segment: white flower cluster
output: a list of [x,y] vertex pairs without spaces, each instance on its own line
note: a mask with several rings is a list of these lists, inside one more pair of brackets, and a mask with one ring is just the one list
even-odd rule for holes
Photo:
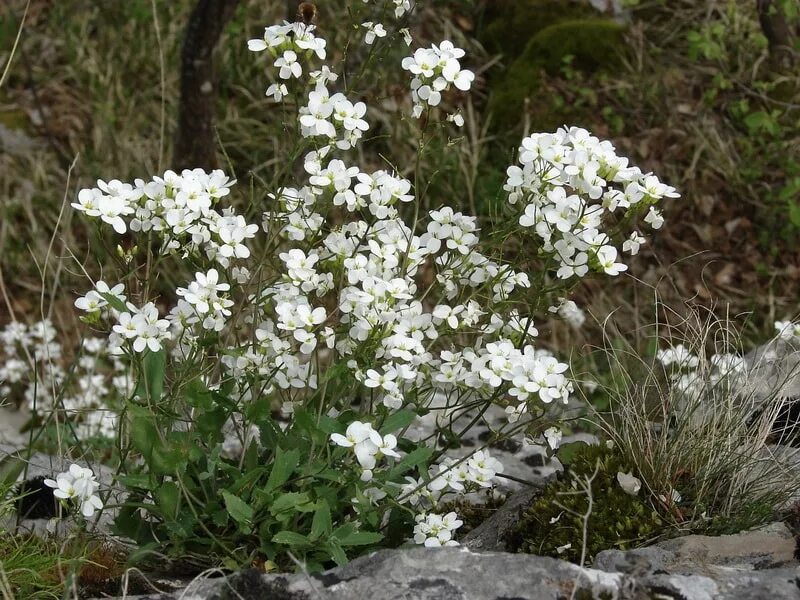
[[[558,278],[583,277],[591,270],[614,276],[627,269],[627,265],[619,261],[620,254],[608,232],[620,217],[628,218],[646,213],[644,221],[657,230],[663,223],[663,218],[655,206],[661,199],[679,197],[673,188],[660,182],[655,175],[642,173],[637,167],[629,166],[626,158],[618,156],[611,142],[601,141],[582,128],[560,128],[554,133],[532,135],[524,139],[519,149],[519,166],[509,166],[504,188],[509,194],[509,204],[521,204],[523,212],[519,217],[520,226],[531,228],[542,243],[542,249],[556,260]],[[635,231],[623,245],[623,250],[635,255],[645,240]]]
[[[139,308],[127,301],[122,283],[110,288],[104,281],[98,281],[95,288],[75,301],[76,307],[99,317],[115,320],[108,342],[108,352],[112,355],[123,355],[125,342],[129,343],[132,351],[139,354],[148,350],[156,352],[162,349],[167,341],[176,339],[180,342],[175,354],[179,357],[183,354],[181,344],[187,346],[196,341],[201,329],[219,332],[224,328],[234,303],[228,296],[231,284],[220,281],[220,273],[212,268],[205,273],[197,272],[194,280],[185,287],[177,287],[175,293],[180,299],[166,318],[161,318],[157,307],[152,301]],[[116,304],[125,304],[126,310],[118,310],[109,305],[108,297],[112,297]]]
[[453,538],[453,533],[463,525],[463,521],[459,520],[455,512],[451,512],[443,516],[433,513],[417,515],[413,538],[415,543],[428,547],[457,546],[458,544]]
[[465,458],[457,459],[446,457],[439,463],[429,469],[427,480],[409,476],[405,478],[406,482],[400,486],[398,501],[421,510],[428,510],[440,504],[447,493],[460,494],[489,488],[494,485],[496,476],[503,472],[504,468],[501,462],[490,455],[489,450],[480,450]]
[[113,326],[113,332],[118,335],[113,340],[118,343],[123,339],[131,341],[134,352],[140,353],[148,349],[157,353],[162,347],[162,342],[171,338],[168,330],[169,322],[159,317],[158,310],[154,303],[149,302],[140,309],[131,303],[127,304],[128,312],[121,312],[117,318],[117,324]]
[[362,469],[361,481],[370,481],[373,477],[373,471],[379,459],[386,456],[396,458],[400,457],[396,450],[397,440],[395,436],[390,434],[383,436],[373,428],[371,424],[358,421],[354,421],[347,428],[345,436],[334,432],[330,437],[331,441],[339,446],[352,448],[355,455]]
[[326,142],[334,142],[338,148],[345,150],[356,146],[358,142],[369,128],[369,124],[363,118],[366,112],[366,105],[362,102],[350,102],[342,92],[331,94],[327,88],[325,81],[318,80],[314,89],[308,95],[307,104],[300,108],[300,118],[301,132],[304,137],[312,138],[321,137]]
[[61,364],[62,348],[57,339],[57,333],[51,320],[45,320],[30,326],[17,322],[11,322],[0,331],[0,396],[5,398],[12,397],[19,393],[27,406],[41,414],[52,407],[50,390],[59,388],[67,376]]
[[91,217],[100,217],[102,221],[111,224],[117,233],[124,233],[129,229],[134,232],[155,232],[163,238],[162,253],[181,251],[183,256],[202,251],[209,258],[228,268],[231,259],[245,259],[251,254],[243,241],[254,236],[259,226],[247,224],[242,216],[237,216],[231,208],[219,212],[212,207],[218,200],[228,194],[233,183],[220,169],[207,173],[201,169],[183,170],[180,175],[172,171],[166,171],[162,177],[153,177],[149,183],[137,178],[133,185],[115,180],[108,182],[98,180],[98,187],[81,190],[73,207]]
[[[508,414],[514,420],[527,411],[525,404],[531,394],[544,402],[566,399],[572,388],[564,375],[567,366],[527,343],[518,348],[515,340],[531,338],[537,334],[530,317],[510,312],[505,319],[472,299],[458,303],[457,298],[485,287],[495,302],[508,299],[516,289],[530,287],[528,277],[479,253],[476,220],[446,207],[430,212],[426,232],[417,236],[397,215],[397,204],[413,200],[410,182],[387,172],[364,173],[336,158],[323,164],[319,152],[312,152],[305,160],[310,186],[283,189],[277,199],[282,211],[265,214],[265,229],[276,228],[289,240],[318,239],[323,219],[316,207],[324,201],[363,214],[364,208],[375,217],[374,221],[354,220],[327,234],[316,247],[293,248],[279,255],[284,264],[284,276],[253,299],[265,309],[256,332],[257,345],[222,360],[235,373],[249,371],[271,375],[280,389],[314,387],[316,378],[310,361],[301,358],[314,350],[320,340],[340,356],[351,355],[359,345],[369,342],[375,349],[366,361],[361,355],[349,365],[355,376],[389,409],[405,406],[407,390],[422,387],[431,389],[423,403],[436,391],[463,390],[487,398],[493,395],[514,403]],[[431,309],[417,299],[420,268],[431,262],[436,269],[435,286],[442,300]],[[329,312],[319,299],[336,289],[338,296],[337,321],[328,322]],[[448,341],[468,333],[476,337],[474,346],[453,352]],[[434,353],[430,348],[435,341],[442,349]]]
[[413,76],[410,84],[413,106],[413,114],[417,119],[421,116],[426,106],[433,107],[440,105],[443,92],[454,86],[460,90],[465,91],[469,90],[475,77],[473,71],[462,69],[459,60],[465,55],[464,50],[456,47],[450,41],[443,41],[438,46],[434,44],[429,48],[418,48],[412,56],[404,58],[402,62],[402,68],[410,72]]
[[263,39],[252,39],[248,41],[248,50],[255,52],[267,51],[275,58],[274,66],[279,69],[279,77],[284,80],[301,77],[303,72],[301,61],[303,57],[307,58],[315,55],[320,59],[324,60],[326,56],[326,41],[314,35],[315,26],[299,22],[292,23],[284,22],[283,24],[266,27]]
[[[206,273],[199,272],[195,274],[195,281],[190,282],[188,288],[177,287],[176,295],[183,297],[183,302],[179,301],[176,310],[177,314],[184,317],[182,324],[194,321],[194,317],[186,305],[190,305],[197,315],[203,319],[202,328],[219,332],[224,328],[227,318],[232,314],[230,309],[234,303],[224,294],[230,290],[230,284],[220,282],[218,270],[211,269]],[[163,322],[169,324],[168,320]]]
[[86,518],[91,518],[97,510],[102,510],[103,504],[100,498],[96,493],[99,488],[99,483],[95,480],[95,476],[91,469],[81,467],[76,464],[72,464],[67,471],[57,475],[55,480],[49,479],[44,480],[45,485],[54,489],[54,496],[62,500],[75,502],[78,506],[81,514]]
[[[47,415],[56,408],[62,409],[72,421],[76,433],[83,438],[94,436],[111,437],[116,433],[117,413],[112,404],[115,398],[128,397],[131,387],[129,379],[125,376],[126,366],[117,360],[108,361],[108,342],[95,337],[83,339],[83,351],[72,369],[69,388],[64,387],[68,379],[63,364],[62,346],[57,340],[59,336],[52,323],[46,320],[29,326],[14,321],[0,331],[0,397],[22,402],[29,410],[41,416]],[[59,404],[54,406],[54,389],[62,392]]]
[[735,385],[737,379],[746,375],[746,364],[743,358],[734,354],[717,354],[710,356],[707,363],[702,360],[681,344],[657,351],[656,358],[662,365],[668,369],[668,375],[671,383],[677,391],[690,401],[699,401],[709,391],[721,384],[727,389]]
[[679,368],[694,368],[698,366],[699,361],[698,357],[694,355],[681,343],[676,346],[665,349],[661,349],[657,351],[656,358],[663,366],[676,366]]
[[[327,84],[336,82],[339,76],[323,64],[320,70],[309,72],[309,77],[315,86],[308,94],[306,104],[299,109],[300,131],[305,138],[322,138],[325,143],[331,143],[342,149],[355,147],[369,127],[365,119],[366,105],[362,102],[351,102],[342,92],[330,93]],[[300,58],[315,55],[320,59],[326,58],[325,40],[314,35],[315,26],[298,22],[266,27],[264,39],[249,40],[248,48],[256,53],[267,49],[276,59],[273,65],[279,70],[278,75],[281,80],[301,79],[304,73]],[[286,84],[279,82],[269,86],[265,94],[280,103],[291,92]],[[365,22],[363,26],[367,29],[366,38],[370,44],[378,37],[384,37],[386,32],[382,25]]]

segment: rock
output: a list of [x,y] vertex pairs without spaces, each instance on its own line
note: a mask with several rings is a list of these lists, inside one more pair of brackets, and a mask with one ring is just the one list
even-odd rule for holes
[[733,569],[710,576],[644,572],[636,574],[612,573],[580,567],[564,561],[531,555],[498,553],[474,553],[462,548],[416,548],[385,550],[356,560],[343,567],[318,574],[265,575],[251,569],[220,579],[198,579],[180,592],[147,596],[127,596],[128,600],[189,600],[252,600],[266,598],[273,600],[478,600],[551,600],[601,598],[639,599],[658,598],[689,600],[789,599],[798,597],[798,569],[773,569],[744,573]]
[[618,550],[608,550],[598,553],[594,562],[594,567],[611,572],[620,571],[630,573],[644,570],[663,571],[679,574],[697,574],[712,575],[721,571],[753,571],[798,565],[795,555],[797,543],[792,533],[784,523],[778,522],[766,526],[732,535],[713,536],[691,535],[665,541],[650,547],[623,552]]
[[752,350],[743,357],[747,368],[747,376],[744,380],[739,391],[739,395],[745,398],[752,398],[757,402],[762,402],[767,399],[776,396],[781,398],[790,399],[800,398],[800,339],[796,338],[789,339],[775,338],[769,342]]
[[0,444],[6,444],[19,447],[24,445],[27,441],[26,436],[20,433],[20,430],[30,417],[25,410],[12,410],[8,407],[0,407]]
[[488,519],[467,534],[462,542],[464,546],[472,550],[481,551],[500,551],[505,550],[505,534],[518,523],[525,508],[537,494],[541,492],[543,485],[520,490],[512,494],[506,502]]

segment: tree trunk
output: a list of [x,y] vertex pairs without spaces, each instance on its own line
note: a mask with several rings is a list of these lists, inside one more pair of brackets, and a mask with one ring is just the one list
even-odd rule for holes
[[233,15],[240,0],[198,0],[187,25],[181,57],[180,100],[177,136],[173,159],[173,169],[193,168],[214,169],[217,165],[214,131],[215,104],[217,83],[214,72],[213,53],[225,26]]
[[793,46],[793,35],[785,16],[778,3],[773,0],[757,0],[757,8],[761,29],[768,41],[770,55],[773,62],[778,66],[784,68],[791,67],[795,59],[795,52]]

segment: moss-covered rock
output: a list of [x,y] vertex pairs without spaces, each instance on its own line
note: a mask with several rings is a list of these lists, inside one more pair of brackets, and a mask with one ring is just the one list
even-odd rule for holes
[[636,547],[659,535],[666,526],[657,512],[643,500],[643,491],[639,497],[626,493],[617,481],[617,473],[631,471],[617,452],[604,446],[587,446],[575,453],[566,477],[550,486],[526,508],[518,525],[509,532],[506,541],[508,550],[562,558],[569,560],[579,560],[582,548],[583,522],[582,516],[588,511],[588,495],[583,492],[579,482],[592,475],[598,465],[597,473],[591,485],[593,507],[588,521],[586,557],[589,561],[598,552],[605,549],[628,549]]
[[505,55],[510,59],[521,54],[531,37],[547,27],[566,20],[589,18],[597,15],[597,11],[590,6],[586,0],[491,0],[486,5],[481,21],[478,36],[488,51]]
[[615,21],[601,18],[564,20],[544,28],[530,38],[523,51],[510,65],[506,72],[491,84],[492,95],[489,107],[500,129],[511,127],[520,122],[520,115],[527,111],[536,130],[549,130],[575,118],[569,106],[559,104],[542,92],[542,78],[546,75],[559,75],[567,69],[572,73],[587,74],[611,70],[618,66],[626,48],[624,35],[625,27]]

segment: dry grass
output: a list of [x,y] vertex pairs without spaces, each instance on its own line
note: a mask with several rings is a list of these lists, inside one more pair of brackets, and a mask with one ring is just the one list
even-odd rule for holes
[[[687,395],[674,382],[669,370],[627,338],[607,323],[605,345],[600,351],[612,376],[603,389],[610,399],[609,412],[594,415],[605,432],[621,450],[652,497],[664,496],[663,507],[679,527],[704,527],[706,522],[752,524],[772,517],[774,511],[786,508],[800,481],[796,452],[784,452],[773,445],[791,432],[780,420],[789,402],[780,391],[780,382],[774,387],[761,385],[767,373],[776,373],[787,380],[800,374],[792,370],[780,372],[774,366],[755,360],[743,371],[722,378],[711,359],[715,355],[744,353],[739,334],[730,320],[720,320],[710,311],[699,309],[686,316],[671,315],[672,321],[661,322],[633,334],[633,340],[646,339],[651,347],[657,342],[662,349],[682,344],[699,360],[696,368],[683,371],[693,374],[698,384],[698,395]],[[672,490],[676,490],[684,499],[679,503],[670,500]]]

